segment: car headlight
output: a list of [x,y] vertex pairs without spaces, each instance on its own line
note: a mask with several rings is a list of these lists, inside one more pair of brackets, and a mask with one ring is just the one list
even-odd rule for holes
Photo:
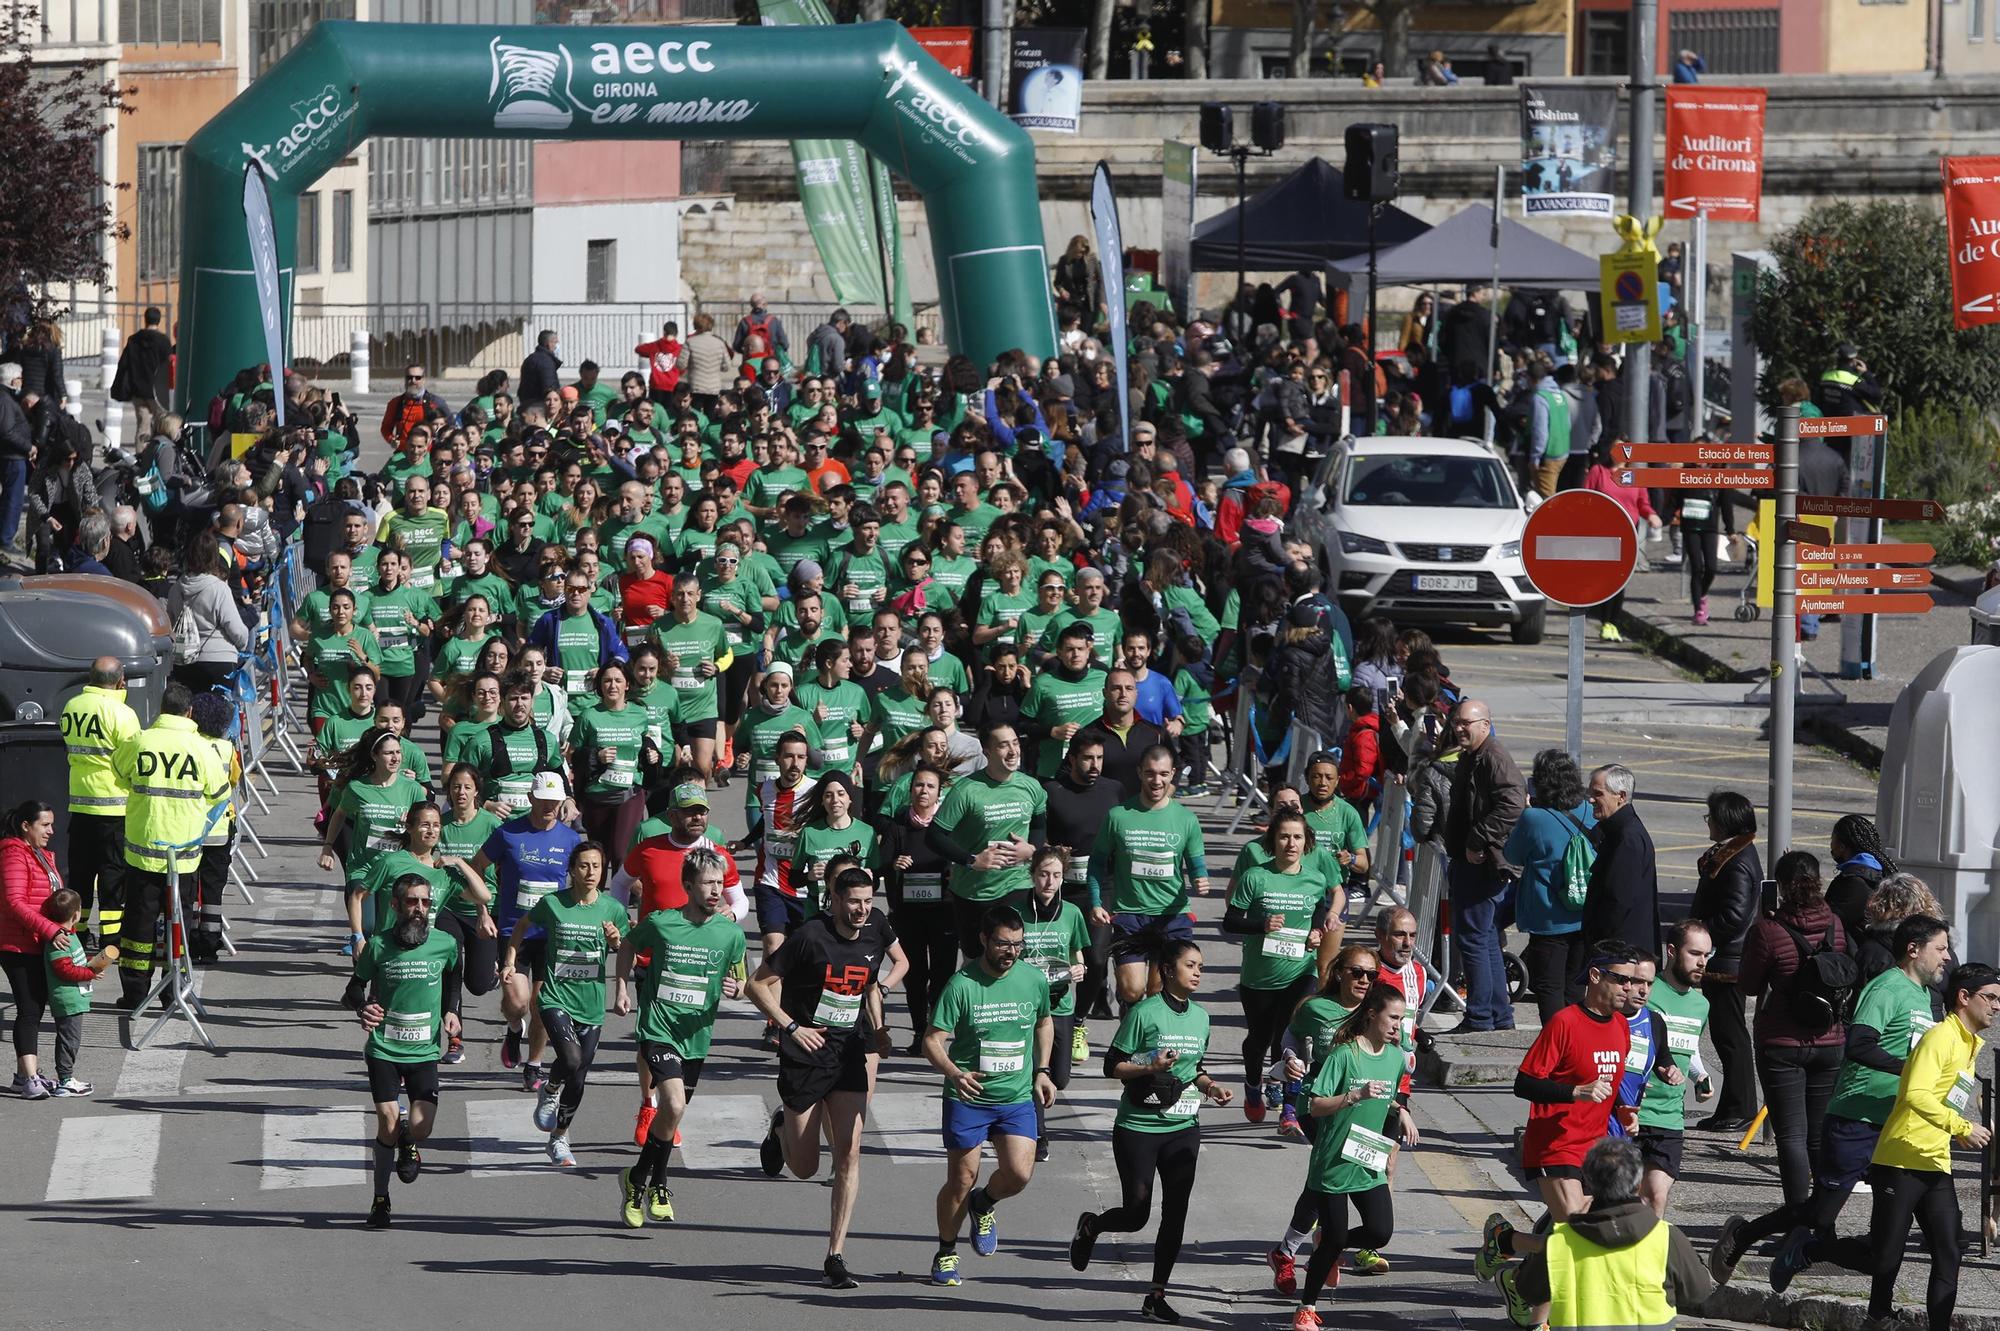
[[1499,557],[1503,559],[1513,559],[1521,557],[1522,543],[1518,540],[1502,543],[1499,547]]
[[1386,542],[1369,536],[1344,531],[1339,533],[1340,548],[1343,554],[1374,554],[1387,555],[1391,553],[1390,548]]

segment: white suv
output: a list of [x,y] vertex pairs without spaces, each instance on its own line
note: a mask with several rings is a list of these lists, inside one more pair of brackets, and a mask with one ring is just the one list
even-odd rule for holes
[[1330,589],[1352,621],[1377,613],[1399,624],[1507,625],[1516,644],[1536,644],[1543,636],[1547,602],[1526,579],[1520,546],[1528,509],[1504,462],[1490,446],[1474,441],[1418,437],[1372,437],[1343,440],[1331,462],[1319,536]]

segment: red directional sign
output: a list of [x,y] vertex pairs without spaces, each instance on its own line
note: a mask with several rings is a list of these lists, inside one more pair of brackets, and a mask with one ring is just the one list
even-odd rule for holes
[[1567,490],[1548,498],[1529,517],[1522,538],[1523,563],[1531,584],[1547,598],[1562,605],[1580,608],[1601,604],[1622,591],[1634,571],[1638,550],[1633,520],[1624,508],[1605,494],[1590,490]]
[[1734,470],[1715,468],[1642,467],[1623,471],[1621,475],[1623,483],[1636,486],[1665,489],[1716,488],[1745,489],[1773,489],[1776,484],[1776,473],[1768,470]]
[[1886,433],[1886,415],[1876,414],[1838,417],[1801,417],[1798,422],[1798,435],[1801,439],[1820,437],[1838,437],[1880,435]]
[[1801,569],[1797,576],[1799,588],[1826,591],[1861,591],[1873,589],[1916,589],[1930,586],[1934,578],[1929,569],[1867,569],[1835,568],[1831,569]]
[[1934,602],[1927,594],[1885,594],[1850,595],[1799,595],[1796,611],[1800,614],[1830,615],[1835,614],[1910,614],[1925,613],[1933,608]]
[[1935,556],[1934,546],[1917,543],[1866,543],[1832,544],[1824,543],[1824,529],[1797,523],[1797,531],[1807,534],[1802,537],[1795,533],[1791,539],[1805,541],[1798,546],[1797,556],[1801,564],[1875,563],[1896,564],[1920,564],[1930,562]]
[[1941,162],[1955,327],[1965,329],[2000,322],[2000,157],[1942,157]]
[[1757,222],[1760,213],[1766,95],[1763,89],[1721,87],[1710,85],[1681,85],[1667,89],[1664,215],[1688,219],[1705,210],[1715,220]]
[[1945,518],[1945,506],[1935,501],[1925,500],[1881,499],[1861,497],[1820,496],[1802,495],[1797,498],[1797,511],[1803,515],[1854,518],[1873,518],[1926,521],[1939,521]]
[[1736,466],[1775,465],[1775,447],[1766,444],[1641,443],[1618,445],[1621,460],[1625,462],[1680,465]]

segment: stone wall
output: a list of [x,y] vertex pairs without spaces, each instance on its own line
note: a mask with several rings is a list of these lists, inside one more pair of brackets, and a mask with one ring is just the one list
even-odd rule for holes
[[[1281,101],[1287,108],[1288,144],[1279,154],[1249,163],[1248,188],[1252,194],[1315,155],[1340,163],[1344,127],[1361,119],[1394,123],[1401,129],[1403,194],[1397,205],[1432,222],[1493,196],[1495,164],[1518,163],[1518,95],[1513,89],[1396,87],[1370,91],[1346,80],[1243,83],[1107,82],[1088,87],[1084,136],[1036,134],[1044,225],[1051,258],[1076,234],[1090,231],[1087,198],[1091,170],[1099,160],[1110,162],[1121,192],[1121,218],[1127,247],[1150,249],[1159,246],[1159,142],[1168,137],[1196,140],[1198,105],[1207,100],[1230,100],[1246,123],[1248,96]],[[1987,79],[1771,77],[1755,81],[1769,88],[1763,218],[1759,224],[1712,224],[1710,262],[1726,270],[1730,251],[1756,249],[1823,200],[1885,198],[1939,204],[1939,155],[1990,151],[2000,136],[2000,81]],[[776,299],[821,300],[828,295],[793,187],[789,155],[768,143],[731,144],[724,179],[734,192],[724,211],[689,216],[683,224],[682,279],[701,300],[738,298],[759,285]],[[935,301],[936,282],[920,200],[905,198],[899,213],[919,305]],[[1229,161],[1203,153],[1197,216],[1204,219],[1234,204],[1234,173]],[[1575,248],[1601,253],[1613,244],[1608,226],[1582,218],[1538,219],[1536,229]],[[1234,274],[1204,275],[1201,299],[1222,298]],[[1508,215],[1518,222],[1518,171],[1509,170]],[[1673,223],[1662,239],[1686,239],[1689,223]]]

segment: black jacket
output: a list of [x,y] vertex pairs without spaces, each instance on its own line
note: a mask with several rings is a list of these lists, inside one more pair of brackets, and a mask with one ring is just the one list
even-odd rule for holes
[[1198,417],[1203,425],[1202,443],[1206,450],[1213,451],[1230,446],[1233,442],[1215,401],[1209,375],[1200,369],[1188,368],[1180,379],[1174,396],[1177,411]]
[[1044,783],[1047,800],[1047,844],[1068,848],[1073,857],[1087,856],[1094,844],[1097,832],[1110,811],[1126,799],[1126,788],[1110,777],[1101,777],[1086,788],[1076,787],[1066,769]]
[[159,371],[168,363],[173,351],[173,344],[165,334],[156,328],[146,328],[129,338],[120,355],[110,393],[113,399],[123,402],[153,400],[164,402],[166,385],[158,380]]
[[1595,826],[1591,833],[1599,851],[1591,875],[1582,917],[1582,935],[1591,942],[1612,937],[1623,940],[1650,956],[1659,953],[1658,892],[1654,845],[1634,806],[1629,804]]
[[523,360],[517,387],[516,401],[523,404],[539,404],[548,391],[560,388],[559,373],[562,363],[549,349],[539,346]]
[[1163,729],[1135,716],[1129,729],[1122,737],[1105,723],[1102,717],[1087,724],[1083,730],[1100,738],[1104,745],[1104,762],[1103,779],[1114,781],[1126,792],[1136,793],[1139,788],[1137,772],[1140,757],[1149,747],[1166,744],[1167,738]]
[[1857,860],[1840,866],[1826,889],[1825,900],[1852,938],[1863,931],[1867,904],[1884,876],[1881,869]]
[[0,386],[0,456],[26,459],[30,454],[33,435],[27,414],[12,391]]
[[1709,929],[1715,949],[1708,973],[1718,979],[1734,979],[1739,965],[1743,948],[1759,911],[1758,896],[1763,875],[1761,861],[1753,837],[1738,850],[1726,854],[1721,846],[1711,847],[1698,860],[1698,879],[1689,916],[1702,921]]
[[991,670],[984,670],[967,702],[965,713],[965,729],[981,735],[995,726],[1004,725],[1017,728],[1020,708],[1028,689],[1025,672],[1017,673],[1015,684],[1011,687],[1001,686]]
[[1475,847],[1485,850],[1485,863],[1498,873],[1512,868],[1501,853],[1526,807],[1526,784],[1514,760],[1497,738],[1490,736],[1478,749],[1463,751],[1454,767],[1441,837],[1452,860],[1467,861],[1467,851]]

